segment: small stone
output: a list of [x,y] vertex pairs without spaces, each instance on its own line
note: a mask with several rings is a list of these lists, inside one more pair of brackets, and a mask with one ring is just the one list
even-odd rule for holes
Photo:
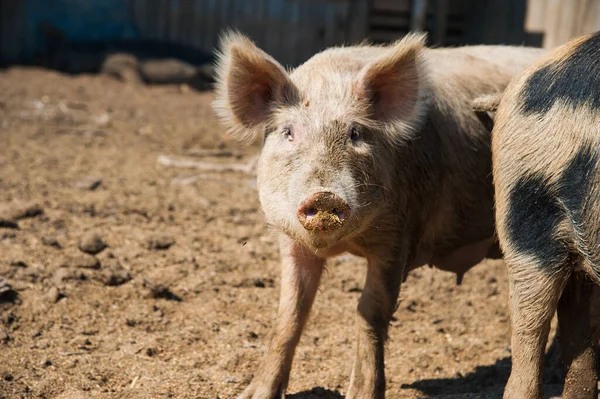
[[146,349],[146,355],[150,357],[151,357],[157,354],[158,353],[157,349],[150,347]]
[[163,284],[158,284],[152,281],[148,280],[144,280],[143,286],[149,289],[149,294],[147,295],[151,298],[159,299],[160,298],[180,302],[183,300],[179,296],[173,293],[169,288],[169,287]]
[[18,296],[18,294],[6,280],[0,276],[0,303],[5,302],[13,302],[13,303],[17,300]]
[[56,286],[61,286],[64,281],[71,280],[86,280],[87,276],[84,273],[73,268],[62,267],[57,269],[53,276],[53,281]]
[[130,281],[132,277],[129,272],[121,268],[112,268],[104,271],[100,278],[101,282],[108,286],[118,286]]
[[94,232],[89,232],[84,234],[81,239],[78,246],[81,251],[87,253],[94,255],[98,254],[108,246],[102,241],[100,236]]
[[103,180],[100,178],[92,176],[89,176],[79,181],[75,184],[75,188],[86,191],[92,191],[96,189],[102,184]]
[[22,219],[34,217],[43,214],[43,210],[39,204],[35,203],[13,203],[2,206],[0,212],[0,217],[4,220],[13,221],[17,221]]
[[81,254],[65,258],[62,264],[63,267],[81,268],[88,269],[99,269],[101,265],[99,260],[95,257],[91,255],[85,254]]
[[5,372],[2,372],[1,376],[4,381],[10,382],[14,380],[14,376],[7,371],[3,371]]
[[58,249],[62,249],[61,245],[56,238],[56,237],[49,235],[45,235],[41,237],[41,239],[42,243],[47,246],[54,247]]
[[98,114],[91,117],[92,122],[101,127],[105,127],[110,125],[111,118],[109,114],[105,112]]
[[6,331],[4,329],[0,329],[0,343],[6,343],[10,341],[10,338]]
[[51,303],[55,303],[59,300],[65,296],[60,292],[58,288],[54,286],[53,288],[52,286],[44,296],[47,301]]
[[158,235],[153,235],[147,238],[147,242],[146,242],[148,250],[165,250],[171,247],[175,242],[171,236],[167,234],[156,234]]

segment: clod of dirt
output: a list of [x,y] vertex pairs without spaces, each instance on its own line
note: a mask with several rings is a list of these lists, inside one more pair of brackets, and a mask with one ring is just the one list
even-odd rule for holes
[[7,302],[12,302],[14,303],[18,297],[18,294],[12,287],[8,282],[8,281],[1,277],[0,278],[0,303]]
[[158,235],[153,235],[147,238],[146,245],[147,249],[152,250],[165,250],[171,247],[175,242],[171,235],[165,234],[156,234]]
[[95,257],[91,255],[85,254],[78,254],[78,255],[67,257],[63,260],[62,265],[64,267],[91,269],[99,269],[101,266],[100,261]]
[[5,228],[18,229],[19,227],[17,223],[13,220],[11,220],[6,218],[0,217],[0,228]]
[[9,340],[10,342],[10,337],[5,330],[1,329],[0,330],[0,343],[7,343]]
[[104,271],[99,278],[102,283],[108,286],[118,286],[123,284],[131,280],[132,278],[131,274],[117,263],[117,264],[105,270]]
[[13,221],[17,221],[22,219],[34,217],[43,214],[43,210],[39,204],[35,203],[10,203],[8,204],[3,204],[0,208],[0,217],[4,220]]
[[100,178],[92,176],[89,176],[75,183],[75,188],[86,191],[92,191],[96,189],[102,184],[103,180]]
[[158,352],[159,351],[155,348],[150,347],[146,349],[146,355],[150,357],[151,357],[157,354]]
[[62,267],[57,269],[53,276],[53,281],[56,286],[61,286],[64,281],[71,280],[87,280],[87,275],[80,271],[73,268]]
[[98,234],[94,232],[89,232],[84,234],[81,239],[78,246],[81,251],[93,255],[95,255],[99,253],[104,250],[107,246],[102,240]]
[[149,290],[148,296],[151,298],[159,299],[159,298],[181,302],[182,298],[172,292],[167,285],[156,283],[152,281],[148,280],[144,280],[143,286]]
[[54,303],[58,302],[59,299],[66,297],[59,290],[58,288],[54,286],[54,287],[50,288],[46,294],[44,296],[45,300],[50,303]]
[[53,247],[58,249],[62,249],[62,246],[54,236],[49,235],[45,235],[41,237],[41,239],[42,243],[47,246]]
[[16,267],[23,268],[27,268],[28,266],[24,261],[17,259],[16,260],[12,260],[10,263],[11,266]]

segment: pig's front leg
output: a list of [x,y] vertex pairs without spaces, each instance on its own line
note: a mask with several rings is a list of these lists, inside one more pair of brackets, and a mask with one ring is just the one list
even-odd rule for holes
[[384,399],[385,392],[384,349],[389,323],[396,307],[402,279],[405,263],[396,257],[387,261],[380,258],[368,258],[368,269],[366,283],[359,302],[357,319],[358,329],[357,346],[350,384],[346,399]]
[[325,260],[314,255],[304,248],[296,244],[288,236],[280,236],[280,251],[282,262],[281,291],[279,306],[274,332],[267,353],[250,384],[237,399],[267,399],[284,398],[295,349],[297,345],[317,291]]

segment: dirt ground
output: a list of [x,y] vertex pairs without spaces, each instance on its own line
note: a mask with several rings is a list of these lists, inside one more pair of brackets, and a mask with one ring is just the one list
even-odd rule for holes
[[[199,93],[180,85],[153,87],[123,83],[104,76],[68,76],[40,69],[13,68],[0,72],[0,226],[0,274],[5,280],[0,292],[0,398],[233,398],[248,384],[266,346],[277,303],[279,288],[279,267],[274,235],[264,227],[252,173],[242,167],[237,171],[206,170],[168,165],[169,160],[190,160],[196,163],[247,165],[260,149],[256,144],[245,149],[224,134],[210,108],[212,92]],[[466,275],[462,286],[456,286],[454,275],[425,267],[413,272],[403,287],[400,306],[392,324],[386,364],[389,398],[500,398],[510,370],[509,317],[507,306],[507,280],[502,261],[485,261]],[[353,356],[355,311],[365,275],[365,261],[346,255],[329,262],[312,315],[297,351],[288,391],[293,399],[341,399],[347,387]],[[549,367],[545,377],[547,396],[560,391],[558,366]],[[96,255],[86,255],[78,247],[94,252],[104,247],[88,235],[97,234],[107,247]],[[551,352],[548,364],[558,364]]]

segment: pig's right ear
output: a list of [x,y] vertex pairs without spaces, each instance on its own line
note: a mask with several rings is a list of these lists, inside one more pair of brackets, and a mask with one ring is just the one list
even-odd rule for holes
[[222,37],[216,68],[216,97],[213,103],[213,108],[230,132],[242,139],[252,139],[264,131],[275,108],[290,101],[296,93],[295,87],[289,79],[288,75],[284,68],[270,56],[260,49],[248,38],[236,32],[229,32]]

